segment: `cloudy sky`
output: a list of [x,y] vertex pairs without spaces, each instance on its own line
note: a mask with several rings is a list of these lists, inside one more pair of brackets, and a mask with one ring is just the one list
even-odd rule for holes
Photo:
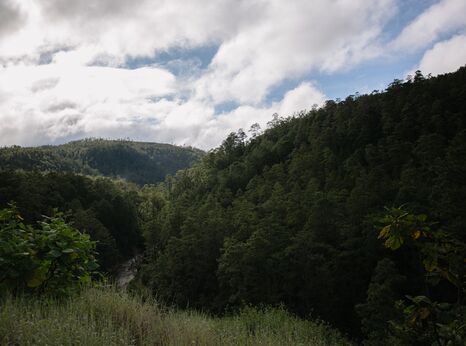
[[247,130],[254,122],[264,126],[275,112],[283,116],[321,104],[327,99],[344,98],[350,94],[382,90],[395,78],[403,78],[417,69],[433,75],[453,71],[466,63],[466,0],[141,0],[136,1],[124,0],[0,0],[0,145],[37,145],[64,142],[85,137],[123,138],[188,145],[209,149],[220,144],[225,135],[240,128]]

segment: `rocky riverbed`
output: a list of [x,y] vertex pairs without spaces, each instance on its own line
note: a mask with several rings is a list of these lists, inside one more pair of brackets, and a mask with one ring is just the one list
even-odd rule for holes
[[142,256],[138,255],[134,257],[123,263],[120,268],[116,277],[116,283],[117,287],[124,289],[126,289],[129,283],[135,278],[138,268],[138,264],[141,257]]

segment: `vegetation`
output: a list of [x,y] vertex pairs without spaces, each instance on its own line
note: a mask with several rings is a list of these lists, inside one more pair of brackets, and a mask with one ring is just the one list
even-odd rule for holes
[[[406,296],[430,296],[426,290],[432,291],[436,301],[449,302],[455,299],[457,287],[441,282],[433,289],[418,259],[436,256],[430,245],[423,250],[395,236],[384,241],[391,248],[399,248],[394,254],[377,239],[380,219],[385,207],[404,205],[412,215],[425,214],[437,222],[440,229],[456,242],[465,242],[466,208],[466,67],[457,72],[433,78],[424,78],[420,72],[405,82],[395,81],[383,93],[349,97],[341,102],[328,101],[324,107],[283,119],[276,117],[262,134],[248,139],[243,130],[228,136],[221,146],[206,155],[201,164],[180,172],[166,181],[166,191],[160,194],[166,202],[153,204],[156,211],[152,227],[145,232],[147,257],[140,280],[162,299],[179,305],[220,312],[249,304],[284,305],[303,318],[311,313],[357,338],[371,339],[371,332],[379,336],[378,344],[393,344],[387,334],[395,336],[387,320],[403,318],[393,304]],[[464,270],[465,261],[454,264]],[[387,302],[391,306],[380,309]]]
[[[380,232],[379,237],[385,240],[385,246],[393,250],[399,249],[402,245],[411,243],[419,258],[420,264],[425,270],[426,283],[430,286],[423,294],[413,297],[407,295],[407,301],[398,303],[403,310],[404,316],[398,324],[396,319],[391,321],[393,328],[407,344],[465,345],[466,341],[466,306],[463,301],[466,293],[466,245],[451,236],[446,232],[435,227],[434,223],[428,221],[426,215],[413,215],[400,208],[390,208],[382,221],[385,225]],[[431,290],[442,283],[447,285],[442,287],[443,295]],[[432,300],[439,297],[446,301],[437,302]],[[450,290],[450,296],[446,294]]]
[[98,266],[94,256],[95,243],[89,240],[89,236],[82,234],[65,223],[60,214],[38,223],[38,228],[22,223],[23,219],[18,213],[15,207],[0,210],[0,292],[6,290],[14,292],[29,291],[40,293],[65,294],[82,284],[89,283],[93,272]]
[[[466,71],[464,67],[455,73],[427,79],[419,72],[405,82],[395,81],[384,92],[350,97],[343,101],[328,101],[324,107],[283,119],[277,116],[260,135],[253,126],[250,138],[241,130],[228,136],[220,146],[203,157],[202,161],[167,178],[163,184],[139,186],[126,182],[59,172],[29,172],[6,170],[0,172],[0,208],[14,200],[25,222],[30,224],[42,220],[42,215],[53,215],[54,207],[67,213],[68,222],[97,242],[98,259],[105,271],[140,251],[144,251],[144,262],[133,287],[148,291],[162,303],[209,313],[185,312],[160,307],[148,297],[144,300],[111,289],[91,288],[60,302],[45,298],[38,300],[17,294],[3,299],[0,326],[0,341],[5,343],[38,344],[44,339],[66,345],[66,330],[85,344],[157,344],[301,344],[345,344],[345,340],[331,328],[309,320],[323,320],[364,345],[463,345],[465,340],[466,219]],[[31,230],[17,221],[16,230]],[[119,175],[99,167],[99,172],[115,176]],[[59,319],[64,322],[56,330],[51,327]],[[61,218],[54,226],[68,228]],[[17,316],[19,323],[14,324],[8,316]],[[20,162],[13,156],[4,162]],[[80,145],[93,147],[95,140]]]
[[86,139],[57,146],[47,146],[28,148],[24,148],[17,146],[0,148],[0,170],[24,170],[28,171],[35,170],[45,172],[69,172],[90,175],[100,175],[117,178],[122,178],[140,185],[155,183],[163,180],[167,174],[174,174],[177,170],[187,168],[197,161],[203,155],[202,151],[189,147],[181,147],[165,144],[138,142],[122,140]]
[[68,221],[81,232],[88,234],[97,244],[98,259],[101,271],[112,272],[123,261],[144,250],[140,229],[144,224],[139,214],[139,204],[143,202],[138,189],[132,182],[140,185],[161,182],[167,174],[173,174],[179,169],[189,167],[203,155],[202,151],[188,147],[180,147],[164,144],[135,142],[123,140],[86,139],[57,146],[47,146],[32,148],[22,148],[17,146],[0,148],[0,208],[6,208],[10,203],[14,202],[27,223],[34,223],[43,219],[43,215],[52,215],[55,209],[65,214]]
[[324,324],[301,320],[289,314],[282,309],[264,309],[246,308],[241,313],[223,318],[211,317],[203,313],[185,312],[163,308],[151,300],[144,300],[116,290],[110,287],[86,288],[80,295],[59,301],[48,298],[39,300],[28,297],[8,297],[1,300],[0,321],[0,345],[74,345],[79,344],[92,346],[113,345],[258,345],[350,345],[348,341],[337,332]]
[[72,226],[84,233],[89,234],[92,240],[97,241],[98,260],[103,271],[110,271],[117,265],[141,250],[142,242],[138,210],[139,197],[135,186],[123,182],[117,183],[105,178],[94,179],[70,173],[51,173],[2,171],[0,175],[0,208],[6,208],[10,202],[15,202],[18,209],[26,223],[34,223],[43,219],[43,215],[53,215],[55,209],[65,213]]

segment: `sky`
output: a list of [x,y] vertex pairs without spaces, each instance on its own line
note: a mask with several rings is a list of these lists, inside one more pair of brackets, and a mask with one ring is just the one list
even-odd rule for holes
[[207,150],[217,147],[228,134],[241,128],[247,133],[251,125],[257,123],[264,129],[274,113],[284,117],[322,105],[325,101],[384,89],[395,79],[402,79],[419,69],[425,74],[436,75],[454,71],[466,64],[466,0],[145,0],[102,0],[98,1],[44,0],[0,0],[0,146],[57,144],[88,137],[117,138],[195,146]]

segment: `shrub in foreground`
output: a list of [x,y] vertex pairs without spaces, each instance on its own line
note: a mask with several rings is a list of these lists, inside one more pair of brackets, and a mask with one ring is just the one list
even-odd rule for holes
[[22,219],[15,207],[11,206],[10,208],[0,210],[0,292],[9,291],[15,293],[22,291],[37,293],[50,293],[56,295],[68,293],[82,284],[91,282],[91,274],[98,267],[95,257],[95,242],[91,241],[88,235],[81,233],[66,223],[60,213],[50,218],[45,216],[43,221],[37,223],[36,227],[24,224]]

